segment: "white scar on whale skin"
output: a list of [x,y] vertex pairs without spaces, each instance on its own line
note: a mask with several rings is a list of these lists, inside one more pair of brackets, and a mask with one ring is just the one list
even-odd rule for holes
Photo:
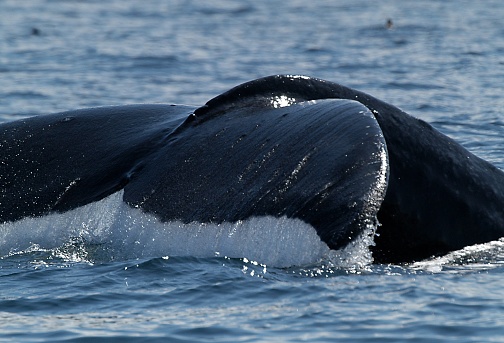
[[280,95],[282,96],[277,96],[272,99],[271,101],[271,105],[275,108],[279,108],[291,106],[292,104],[296,103],[296,99],[291,97],[288,97],[284,95]]

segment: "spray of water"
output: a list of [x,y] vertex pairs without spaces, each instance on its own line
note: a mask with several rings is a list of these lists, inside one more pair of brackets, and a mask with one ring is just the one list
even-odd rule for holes
[[300,220],[285,217],[277,218],[269,216],[251,218],[245,221],[218,224],[204,223],[160,222],[155,216],[143,213],[140,209],[131,208],[122,201],[123,192],[120,191],[98,202],[92,203],[72,211],[35,218],[30,217],[11,223],[0,224],[0,256],[10,256],[17,254],[43,250],[48,251],[55,257],[77,262],[98,262],[168,256],[178,256],[243,258],[261,265],[275,267],[305,266],[322,262],[327,266],[360,269],[364,268],[373,261],[368,246],[373,244],[375,225],[369,223],[361,236],[345,248],[339,251],[330,250],[319,238],[314,228]]

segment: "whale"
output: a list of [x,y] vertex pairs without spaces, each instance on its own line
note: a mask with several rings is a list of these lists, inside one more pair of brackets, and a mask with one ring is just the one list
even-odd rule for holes
[[490,163],[481,159],[424,121],[365,93],[330,81],[299,75],[273,75],[241,84],[199,106],[160,104],[144,104],[90,108],[36,116],[0,124],[0,223],[14,223],[27,218],[38,218],[57,213],[64,213],[102,200],[120,191],[124,205],[153,216],[162,222],[201,223],[235,223],[254,218],[290,218],[302,221],[315,230],[321,240],[332,250],[342,249],[358,238],[370,226],[376,227],[372,252],[374,263],[396,263],[417,261],[472,245],[496,240],[504,236],[504,173]]

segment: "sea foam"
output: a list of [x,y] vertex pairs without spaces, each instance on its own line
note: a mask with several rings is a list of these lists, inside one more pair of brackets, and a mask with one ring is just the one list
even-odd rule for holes
[[[301,220],[284,217],[277,218],[272,216],[256,217],[232,223],[226,222],[217,224],[205,223],[160,222],[155,216],[129,206],[123,202],[123,191],[119,191],[102,200],[65,213],[55,213],[41,217],[30,217],[14,222],[0,224],[0,257],[41,249],[52,249],[60,255],[70,247],[80,246],[80,258],[95,262],[153,257],[176,256],[244,258],[274,267],[302,266],[328,259],[344,267],[355,265],[360,266],[373,262],[368,247],[372,243],[374,228],[370,227],[361,237],[341,251],[332,251],[321,241],[314,228]],[[68,258],[76,258],[74,248]]]

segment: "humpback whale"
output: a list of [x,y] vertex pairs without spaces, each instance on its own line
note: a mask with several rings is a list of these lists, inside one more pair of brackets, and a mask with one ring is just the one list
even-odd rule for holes
[[368,225],[376,226],[375,246],[371,247],[375,262],[409,262],[447,253],[469,245],[491,241],[504,236],[504,172],[477,157],[427,123],[365,93],[331,82],[311,77],[291,75],[275,75],[244,83],[212,99],[202,106],[168,105],[161,104],[116,106],[82,109],[12,121],[0,125],[0,223],[16,222],[25,218],[65,212],[99,201],[121,190],[124,204],[152,215],[164,222],[232,223],[256,217],[284,217],[298,219],[314,228],[320,238],[331,249],[341,249],[357,238]]

